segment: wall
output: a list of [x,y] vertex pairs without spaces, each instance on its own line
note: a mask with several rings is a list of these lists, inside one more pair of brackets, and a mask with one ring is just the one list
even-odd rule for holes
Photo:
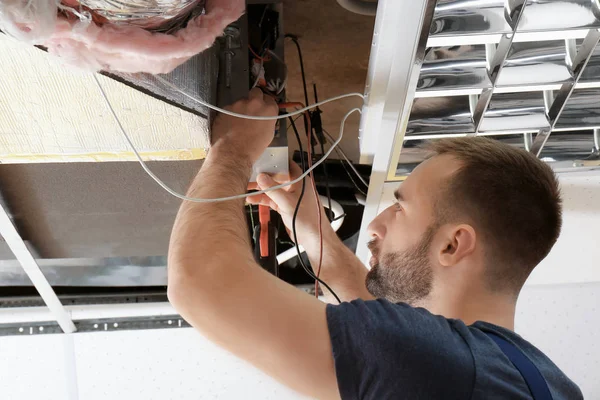
[[598,317],[600,309],[600,283],[546,285],[532,285],[525,288],[519,298],[515,326],[516,332],[534,344],[547,355],[573,380],[579,385],[586,400],[600,399],[600,382],[597,378],[600,370],[600,321]]

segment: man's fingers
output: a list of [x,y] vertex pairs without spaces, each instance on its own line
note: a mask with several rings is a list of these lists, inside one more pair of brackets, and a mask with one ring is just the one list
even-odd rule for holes
[[293,161],[290,160],[289,167],[289,169],[291,180],[296,179],[301,175],[303,171],[299,165]]
[[277,204],[272,200],[265,195],[257,195],[255,196],[251,196],[247,197],[246,202],[249,204],[254,205],[265,206],[269,207],[274,210],[274,211],[279,212],[279,208]]
[[[269,198],[281,208],[285,209],[289,208],[290,202],[291,202],[290,193],[282,189],[274,190],[265,193]],[[257,178],[257,182],[261,190],[264,190],[270,188],[279,184],[279,183],[270,176],[266,174],[260,174]]]
[[254,88],[249,92],[248,99],[250,100],[257,99],[262,100],[264,95],[263,94],[262,90],[258,88]]
[[256,205],[260,204],[264,204],[266,202],[270,202],[270,200],[267,195],[261,194],[259,195],[251,195],[246,197],[246,203]]
[[269,108],[270,113],[274,116],[278,115],[279,111],[279,107],[275,99],[269,96],[264,96],[264,99],[265,103]]

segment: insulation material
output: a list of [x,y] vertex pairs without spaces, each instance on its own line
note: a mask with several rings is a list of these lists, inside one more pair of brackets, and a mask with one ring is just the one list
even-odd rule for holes
[[[205,7],[205,13],[194,15],[187,21],[180,21],[179,29],[172,33],[152,32],[139,26],[152,10],[144,7],[138,20],[132,13],[131,23],[110,23],[114,20],[124,21],[123,15],[103,12],[100,16],[105,23],[98,22],[98,10],[92,9],[91,12],[78,6],[76,1],[69,1],[69,6],[46,0],[29,1],[9,0],[0,4],[0,29],[21,40],[46,47],[50,53],[58,56],[67,64],[89,71],[101,70],[130,73],[145,72],[154,74],[170,72],[197,54],[209,48],[218,36],[222,34],[226,26],[235,21],[241,16],[245,8],[245,0],[211,0]],[[201,2],[192,2],[181,11],[189,14],[189,6],[200,7]],[[101,1],[89,1],[90,5],[102,7]],[[157,17],[151,17],[148,22],[153,23]]]
[[[4,35],[0,35],[0,51],[12,57],[0,57],[0,163],[96,161],[121,161],[134,160],[134,156],[118,128],[91,74],[74,73],[60,65],[47,54],[33,47],[28,47]],[[98,76],[123,125],[145,159],[150,160],[182,160],[203,158],[209,145],[209,124],[207,120],[156,99],[111,79]]]

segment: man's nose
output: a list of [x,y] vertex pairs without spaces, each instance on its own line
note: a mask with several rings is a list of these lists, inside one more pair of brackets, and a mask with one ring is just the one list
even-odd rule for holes
[[385,219],[385,215],[387,210],[379,214],[369,225],[367,231],[370,237],[374,239],[382,239],[385,235],[386,231],[385,222],[384,224]]

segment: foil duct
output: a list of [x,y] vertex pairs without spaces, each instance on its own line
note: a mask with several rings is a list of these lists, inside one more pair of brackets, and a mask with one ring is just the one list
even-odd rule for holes
[[[200,14],[204,8],[205,0],[79,0],[79,5],[89,10],[96,21],[102,23],[107,23],[115,25],[130,25],[139,27],[147,30],[159,32],[169,32],[182,26],[189,18]],[[66,0],[67,3],[72,3],[72,0]]]

